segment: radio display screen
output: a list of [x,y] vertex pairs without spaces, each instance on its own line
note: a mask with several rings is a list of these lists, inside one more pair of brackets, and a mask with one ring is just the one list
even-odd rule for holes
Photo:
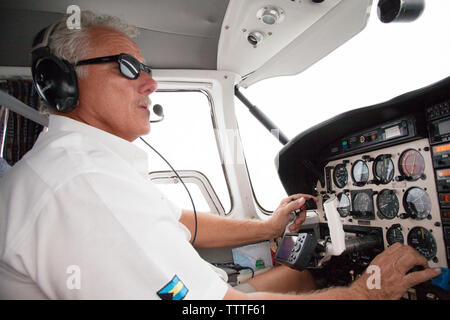
[[433,148],[433,152],[434,154],[443,153],[450,151],[450,144],[443,144],[445,145],[441,145],[435,146]]
[[444,120],[446,121],[439,122],[438,127],[439,131],[439,135],[445,135],[449,133],[450,133],[450,120]]
[[437,177],[439,180],[446,179],[450,179],[450,169],[443,169],[445,170],[440,170],[436,171]]
[[296,242],[298,237],[294,235],[285,235],[280,246],[277,251],[276,258],[280,259],[281,260],[288,260],[289,257]]
[[450,203],[450,194],[446,193],[447,194],[439,194],[439,199],[442,204],[445,204]]

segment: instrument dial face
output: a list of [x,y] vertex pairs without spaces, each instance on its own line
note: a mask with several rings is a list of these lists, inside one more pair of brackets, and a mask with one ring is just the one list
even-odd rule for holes
[[389,156],[385,155],[380,155],[375,159],[373,167],[374,171],[374,174],[375,178],[383,184],[386,184],[392,181],[395,171],[393,162]]
[[341,217],[347,217],[350,213],[351,208],[350,201],[349,197],[344,193],[340,193],[339,195],[338,193],[339,206],[338,204],[337,210],[339,213]]
[[431,211],[431,202],[430,198],[426,192],[422,189],[418,187],[412,187],[406,191],[403,200],[403,205],[405,209],[414,219],[421,220],[427,218]]
[[373,215],[373,199],[371,195],[366,192],[367,190],[359,192],[356,192],[352,194],[352,201],[353,215],[358,218],[358,217],[362,219],[371,219]]
[[380,212],[382,216],[388,219],[392,219],[396,217],[398,213],[399,209],[399,202],[397,197],[394,191],[392,190],[387,189],[383,189],[383,190],[379,192],[377,199],[377,205]]
[[435,256],[437,252],[437,246],[434,238],[430,231],[422,227],[415,227],[408,233],[408,244],[416,250],[427,259],[429,260]]
[[353,164],[352,171],[352,177],[355,183],[361,184],[365,184],[369,179],[369,169],[367,165],[364,161],[360,160],[358,160]]
[[398,242],[399,243],[403,244],[404,243],[404,239],[401,227],[399,225],[395,226],[395,225],[389,228],[386,233],[386,238],[389,245],[391,245]]
[[403,176],[410,180],[416,180],[420,178],[423,174],[425,169],[425,161],[422,155],[417,150],[413,149],[408,149],[401,154],[399,161],[399,168]]
[[347,184],[348,180],[348,173],[345,164],[339,164],[334,168],[333,175],[333,179],[335,184],[338,188],[342,188]]

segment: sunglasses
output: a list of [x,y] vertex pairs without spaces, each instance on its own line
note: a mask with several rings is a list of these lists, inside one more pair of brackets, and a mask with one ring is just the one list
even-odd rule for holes
[[114,62],[118,63],[121,74],[127,78],[133,80],[138,78],[141,70],[152,76],[152,69],[148,66],[140,62],[135,58],[129,54],[121,53],[121,54],[110,56],[101,57],[83,60],[76,63],[75,66],[88,65],[93,64]]

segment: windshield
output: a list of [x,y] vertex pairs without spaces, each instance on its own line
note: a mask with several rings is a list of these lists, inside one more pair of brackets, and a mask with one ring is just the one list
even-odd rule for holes
[[[384,24],[377,18],[377,5],[378,1],[374,1],[367,27],[361,32],[340,47],[299,75],[269,79],[256,83],[242,93],[279,126],[282,131],[290,138],[317,124],[346,111],[383,102],[402,94],[434,83],[450,75],[450,20],[447,16],[450,12],[450,1],[446,0],[427,0],[424,12],[416,21],[409,23],[394,23]],[[282,146],[252,117],[240,102],[237,102],[237,114],[247,162],[256,197],[260,205],[267,210],[274,210],[285,193],[275,170],[274,160],[277,153]]]

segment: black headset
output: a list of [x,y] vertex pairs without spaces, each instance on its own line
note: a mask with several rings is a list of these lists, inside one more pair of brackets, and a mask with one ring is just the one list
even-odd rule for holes
[[33,81],[38,93],[48,106],[60,112],[68,112],[74,109],[78,104],[79,93],[77,77],[74,66],[66,60],[59,58],[52,54],[49,45],[50,37],[59,23],[59,22],[47,27],[41,30],[34,38],[31,51],[32,59],[32,75]]

